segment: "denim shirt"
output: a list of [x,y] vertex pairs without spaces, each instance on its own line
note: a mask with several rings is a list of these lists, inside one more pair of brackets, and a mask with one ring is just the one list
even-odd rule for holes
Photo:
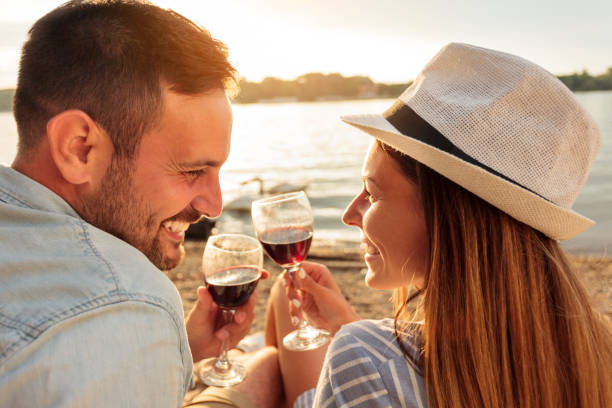
[[180,405],[191,379],[192,359],[186,336],[181,300],[176,288],[141,252],[123,241],[87,223],[60,197],[45,187],[11,168],[0,166],[0,407],[175,407]]

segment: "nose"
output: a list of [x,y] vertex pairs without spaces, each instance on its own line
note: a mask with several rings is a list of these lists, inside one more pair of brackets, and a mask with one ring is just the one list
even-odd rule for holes
[[361,193],[353,199],[344,212],[342,218],[343,223],[347,225],[362,228],[362,220],[363,214],[367,208],[367,200],[364,200],[363,193]]
[[191,205],[193,209],[203,214],[209,218],[214,218],[220,216],[222,209],[222,197],[218,174],[214,175],[211,175],[206,181],[199,184],[196,189],[195,196],[191,201]]

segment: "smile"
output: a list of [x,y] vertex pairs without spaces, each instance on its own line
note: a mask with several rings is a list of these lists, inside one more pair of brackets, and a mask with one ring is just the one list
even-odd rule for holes
[[365,251],[366,254],[371,255],[378,255],[379,253],[379,251],[375,248],[370,246],[366,246]]
[[182,221],[170,220],[172,221],[165,221],[162,225],[168,234],[173,238],[178,241],[182,241],[185,235],[185,231],[187,230],[190,225],[190,223]]
[[380,255],[380,252],[373,246],[363,241],[362,240],[361,247],[364,250],[366,257],[369,256],[373,256]]
[[368,263],[376,259],[380,256],[380,251],[379,253],[377,248],[364,241],[362,241],[361,244],[361,249],[363,249],[364,253],[364,260]]

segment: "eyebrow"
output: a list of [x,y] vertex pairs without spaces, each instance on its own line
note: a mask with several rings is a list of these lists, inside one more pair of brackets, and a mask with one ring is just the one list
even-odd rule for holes
[[372,177],[366,176],[362,176],[362,180],[365,184],[365,181],[367,181],[373,184],[379,188],[380,188],[380,184],[375,181]]

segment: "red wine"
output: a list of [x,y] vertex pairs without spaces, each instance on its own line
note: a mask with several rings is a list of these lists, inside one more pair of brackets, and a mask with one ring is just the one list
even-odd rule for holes
[[305,259],[311,244],[313,232],[306,229],[294,227],[281,228],[268,230],[261,233],[258,237],[266,253],[278,264],[284,267],[288,267],[300,263]]
[[243,305],[255,289],[259,280],[261,273],[258,268],[247,266],[235,266],[220,270],[206,277],[206,283],[213,299],[219,306],[227,308],[234,308]]

